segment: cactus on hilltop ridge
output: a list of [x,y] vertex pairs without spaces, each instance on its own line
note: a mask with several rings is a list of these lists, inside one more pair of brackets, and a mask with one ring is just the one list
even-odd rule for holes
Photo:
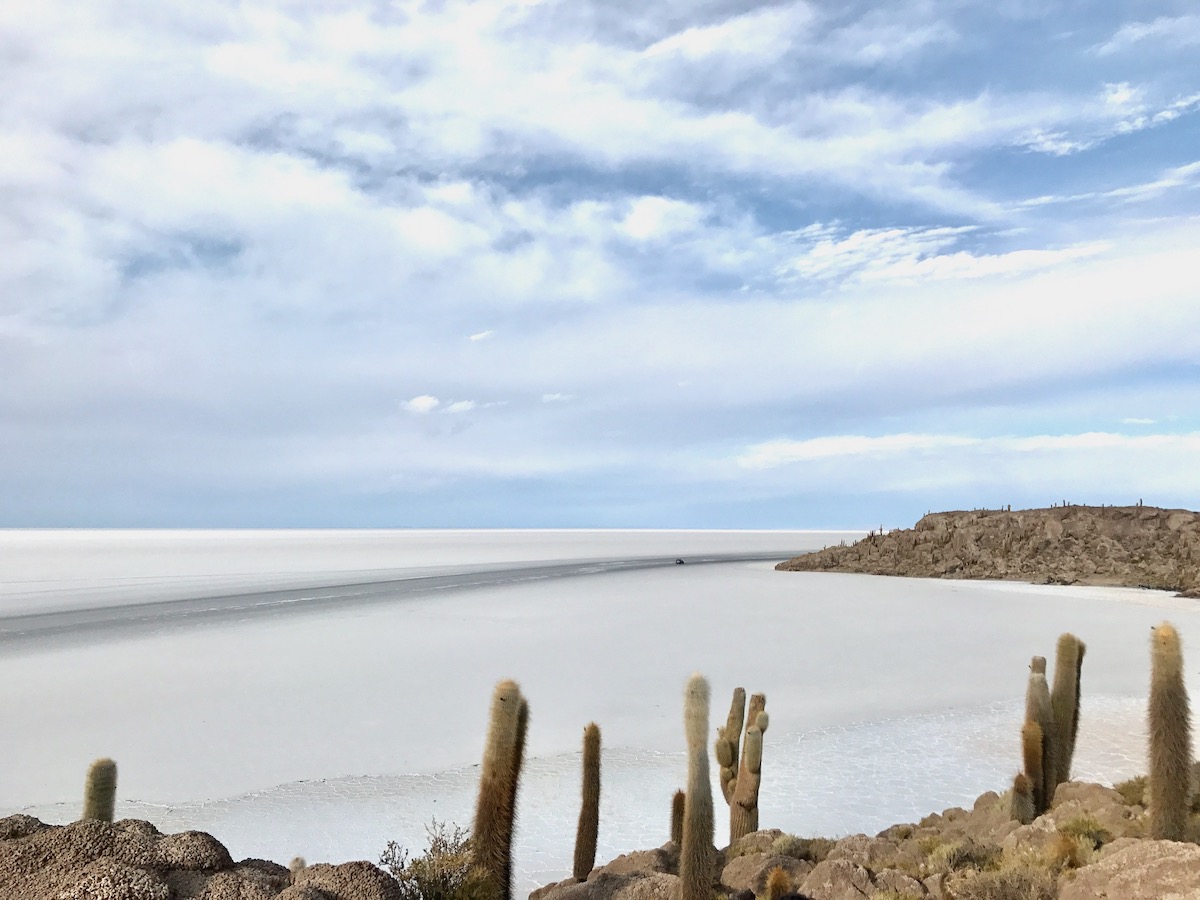
[[512,900],[512,844],[516,807],[516,796],[523,758],[528,722],[528,705],[515,682],[507,680],[497,684],[493,694],[488,732],[480,776],[480,782],[472,840],[474,861],[488,876],[501,900]]
[[114,817],[117,780],[117,767],[115,762],[108,758],[99,758],[91,764],[86,775],[83,808],[81,819],[112,822]]
[[707,752],[710,690],[707,680],[698,673],[689,678],[685,692],[684,719],[688,750],[688,769],[679,875],[682,885],[682,900],[712,900],[716,853],[714,845],[713,801]]
[[1148,714],[1149,738],[1149,766],[1147,792],[1151,838],[1180,841],[1184,838],[1191,788],[1192,757],[1189,698],[1184,680],[1182,654],[1178,631],[1170,624],[1165,622],[1152,630],[1151,651],[1151,681]]
[[573,864],[573,876],[576,881],[585,881],[595,864],[598,836],[600,785],[600,728],[594,721],[585,727],[583,738],[582,767],[582,799],[577,831]]

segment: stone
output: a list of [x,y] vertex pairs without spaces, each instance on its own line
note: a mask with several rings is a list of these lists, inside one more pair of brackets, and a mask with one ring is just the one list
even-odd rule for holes
[[818,864],[808,875],[800,887],[800,892],[808,895],[815,900],[858,900],[873,895],[875,888],[870,873],[863,867],[847,859],[827,860]]
[[1194,900],[1200,896],[1200,846],[1178,842],[1128,839],[1116,842],[1102,854],[1100,860],[1077,871],[1074,879],[1064,882],[1058,900]]
[[338,865],[316,864],[307,866],[296,873],[294,884],[314,887],[328,895],[331,900],[405,900],[399,885],[393,877],[368,861],[353,861]]

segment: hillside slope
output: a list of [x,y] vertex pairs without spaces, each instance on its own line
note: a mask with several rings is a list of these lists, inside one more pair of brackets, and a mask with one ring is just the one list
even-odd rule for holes
[[873,534],[851,545],[830,547],[780,563],[776,569],[792,571],[830,571],[922,577],[1019,580],[1037,583],[1119,585],[1174,590],[1190,597],[1200,597],[1200,513],[1144,506],[1100,507],[1069,505],[1044,509],[955,511],[927,514],[913,528]]

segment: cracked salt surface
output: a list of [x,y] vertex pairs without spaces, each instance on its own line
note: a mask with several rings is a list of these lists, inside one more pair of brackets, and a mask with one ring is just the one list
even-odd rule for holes
[[[1051,655],[1059,632],[1073,630],[1087,642],[1076,776],[1111,782],[1143,770],[1149,627],[1170,617],[1193,654],[1200,651],[1200,621],[1195,604],[1160,592],[773,572],[768,564],[739,564],[623,572],[433,594],[428,597],[300,616],[289,604],[270,617],[217,624],[186,623],[154,633],[11,647],[0,658],[0,716],[12,736],[0,774],[0,815],[22,809],[54,823],[75,818],[82,775],[92,757],[111,755],[120,765],[118,815],[145,817],[165,830],[202,829],[216,834],[237,858],[377,859],[389,838],[419,852],[431,817],[469,825],[491,686],[503,676],[517,679],[530,703],[529,763],[523,780],[515,859],[520,891],[568,875],[578,806],[578,747],[583,724],[600,722],[604,744],[599,860],[666,841],[671,793],[685,781],[681,697],[687,675],[702,670],[713,684],[712,731],[724,718],[733,685],[767,692],[771,723],[765,742],[761,824],[807,835],[873,832],[1005,787],[1019,763],[1018,737],[1028,660],[1032,654]],[[155,554],[160,571],[188,574],[186,555],[177,563]],[[305,544],[307,571],[320,569],[316,539]],[[587,557],[586,538],[574,535],[566,554]],[[725,834],[725,807],[717,792],[718,841]],[[470,535],[456,550],[457,558],[471,559]],[[1190,657],[1190,690],[1197,695],[1195,655]],[[620,549],[637,548],[643,537],[632,533]],[[609,535],[603,555],[617,555]],[[65,593],[55,604],[79,602]]]

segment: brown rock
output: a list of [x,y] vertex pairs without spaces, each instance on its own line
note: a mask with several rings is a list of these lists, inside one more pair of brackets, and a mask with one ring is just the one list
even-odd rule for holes
[[847,837],[837,842],[827,856],[827,860],[846,859],[868,869],[883,868],[882,864],[895,858],[898,847],[896,842],[888,839],[872,838],[862,834]]
[[9,840],[24,837],[50,827],[34,817],[22,814],[16,814],[0,819],[0,840]]
[[1096,784],[1077,782],[1068,782],[1058,786],[1051,809],[1047,814],[1059,827],[1077,818],[1091,817],[1115,837],[1140,835],[1142,830],[1142,808],[1128,806],[1122,796],[1111,788]]
[[594,876],[602,872],[615,875],[663,873],[672,870],[672,858],[669,852],[662,848],[652,850],[638,851],[620,855],[610,862],[592,871],[589,875],[589,881]]
[[217,871],[233,868],[233,862],[226,848],[210,834],[197,831],[188,831],[177,834],[163,836],[158,843],[158,863],[159,867],[186,870]]
[[1102,855],[1100,860],[1077,871],[1075,878],[1062,886],[1059,900],[1175,900],[1194,900],[1200,896],[1200,846],[1167,841],[1115,841],[1112,851]]
[[72,884],[58,893],[56,900],[170,900],[170,890],[166,882],[156,874],[103,857],[86,865],[72,880]]
[[745,835],[729,848],[729,857],[759,853],[769,853],[774,842],[786,834],[778,829],[765,829]]
[[659,872],[636,878],[612,895],[613,900],[679,900],[682,896],[682,883],[677,876]]
[[404,900],[400,887],[393,877],[367,861],[355,861],[337,865],[321,864],[309,865],[295,875],[295,884],[314,887],[329,895],[330,900]]
[[876,891],[869,872],[861,866],[847,859],[827,860],[817,865],[805,879],[799,892],[810,895],[814,900],[859,900],[863,897],[868,897]]
[[902,894],[910,894],[919,897],[925,896],[927,892],[923,884],[915,878],[905,873],[895,869],[885,869],[877,874],[875,878],[876,888],[881,891],[890,891]]
[[782,869],[786,872],[793,887],[798,886],[814,867],[812,863],[785,856],[772,856],[765,853],[757,853],[752,855],[737,857],[726,864],[721,875],[721,885],[731,893],[748,890],[758,896],[764,892],[766,879],[770,872],[777,867]]

